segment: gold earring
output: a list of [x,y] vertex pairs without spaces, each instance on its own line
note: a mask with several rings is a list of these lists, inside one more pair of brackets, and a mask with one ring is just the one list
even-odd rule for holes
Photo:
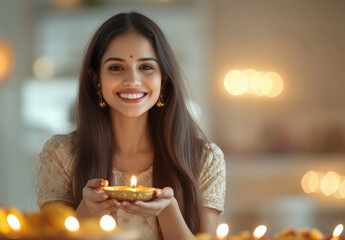
[[164,106],[165,104],[164,105],[163,95],[161,92],[158,100],[156,104],[156,106],[160,108]]
[[98,100],[98,104],[101,108],[105,108],[107,105],[105,101],[104,102],[103,97],[101,91],[100,84],[99,82],[97,86],[98,88],[97,92]]

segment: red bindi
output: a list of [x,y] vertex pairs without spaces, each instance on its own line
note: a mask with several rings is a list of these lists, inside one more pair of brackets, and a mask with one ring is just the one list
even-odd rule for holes
[[130,55],[130,58],[133,58],[133,55]]

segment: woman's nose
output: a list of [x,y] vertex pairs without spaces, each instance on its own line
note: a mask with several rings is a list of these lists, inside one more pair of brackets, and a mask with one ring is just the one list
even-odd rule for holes
[[140,86],[141,84],[140,75],[134,70],[130,70],[125,77],[124,81],[123,79],[123,84],[126,86]]

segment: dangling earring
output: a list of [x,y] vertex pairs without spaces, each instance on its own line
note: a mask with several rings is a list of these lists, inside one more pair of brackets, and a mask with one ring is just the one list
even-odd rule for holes
[[103,97],[102,95],[100,83],[99,82],[97,86],[98,88],[97,92],[98,100],[98,104],[101,108],[105,108],[107,105],[105,101],[104,102]]
[[156,104],[156,106],[160,108],[164,106],[165,104],[164,105],[163,95],[161,92],[158,100]]

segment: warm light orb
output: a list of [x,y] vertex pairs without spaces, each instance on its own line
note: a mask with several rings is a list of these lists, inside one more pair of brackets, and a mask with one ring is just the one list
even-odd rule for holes
[[65,226],[68,230],[73,232],[78,230],[79,228],[79,224],[78,220],[74,217],[70,216],[71,217],[67,217],[65,221]]
[[132,176],[131,181],[131,187],[136,187],[137,185],[137,180],[135,176]]
[[268,228],[264,225],[262,225],[258,226],[254,231],[253,234],[255,238],[260,238],[266,233],[267,229]]
[[318,174],[314,171],[308,171],[303,177],[301,181],[301,184],[303,189],[305,193],[312,193],[316,191],[318,189],[320,181]]
[[345,178],[340,185],[339,190],[339,192],[340,198],[345,198]]
[[246,78],[247,76],[249,86],[247,92],[250,93],[256,93],[258,90],[258,85],[253,76],[257,73],[257,71],[253,69],[247,69],[242,72],[246,75]]
[[260,85],[260,89],[263,94],[267,96],[272,90],[273,88],[273,82],[270,76],[271,75],[265,74],[264,73],[261,79]]
[[114,218],[108,215],[105,215],[101,218],[100,223],[101,228],[105,230],[106,231],[110,231],[114,230],[116,226],[116,222],[115,222]]
[[321,180],[321,185],[320,183],[322,193],[327,196],[328,196],[336,192],[340,186],[341,176],[340,178],[339,174],[333,171],[329,171],[329,172],[324,175],[324,176]]
[[267,75],[271,79],[272,83],[272,87],[270,91],[266,94],[265,95],[272,98],[275,97],[276,97],[281,94],[282,90],[283,92],[284,85],[282,77],[277,73],[275,72],[268,72]]
[[47,56],[43,56],[41,57],[40,57],[34,62],[33,67],[33,72],[34,76],[40,79],[47,79],[53,76],[55,71],[55,65],[53,59]]
[[241,71],[237,70],[232,70],[225,76],[224,83],[225,89],[232,95],[241,95],[247,91],[249,86],[248,80],[246,75]]
[[257,72],[252,74],[249,80],[250,86],[250,87],[255,94],[259,96],[263,96],[264,95],[261,91],[261,87],[262,78],[264,73],[262,72]]
[[0,82],[3,78],[4,80],[10,73],[12,69],[13,65],[13,55],[14,55],[12,47],[10,43],[6,41],[0,41]]
[[340,236],[342,232],[344,227],[343,226],[342,224],[338,224],[333,233],[333,237],[339,237]]
[[217,228],[217,237],[220,238],[224,238],[228,235],[229,231],[229,226],[225,223],[220,224]]
[[16,231],[20,230],[20,224],[19,220],[15,215],[11,214],[10,213],[7,217],[7,221],[9,225],[12,229]]

